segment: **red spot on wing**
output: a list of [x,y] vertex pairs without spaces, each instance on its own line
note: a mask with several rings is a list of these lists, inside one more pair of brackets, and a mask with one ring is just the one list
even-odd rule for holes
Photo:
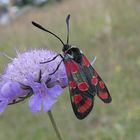
[[75,73],[79,71],[79,67],[77,63],[72,60],[67,60],[69,61],[64,61],[64,62],[66,69],[66,70],[68,74],[73,73]]
[[98,82],[98,81],[97,77],[93,76],[91,80],[92,84],[96,86]]
[[70,80],[69,85],[71,88],[76,88],[76,86],[77,86],[75,81],[71,81]]
[[100,80],[99,85],[102,90],[105,86],[104,82],[102,81],[101,82]]
[[79,67],[76,63],[72,65],[71,64],[72,70],[73,73],[77,73],[79,71]]
[[100,92],[99,95],[99,97],[103,99],[107,99],[109,95],[108,94],[107,92]]
[[84,104],[83,103],[84,108],[88,109],[91,105],[92,101],[90,98],[87,98],[87,99]]
[[89,67],[90,65],[90,63],[86,57],[86,56],[83,55],[82,59],[83,63],[84,66]]
[[66,68],[66,72],[69,74],[71,72],[70,61],[64,61],[65,66]]
[[86,82],[82,82],[78,84],[78,87],[80,91],[87,91],[89,87],[89,86]]
[[77,112],[81,113],[85,112],[86,109],[82,106],[78,108],[77,111]]
[[91,105],[92,104],[92,100],[89,98],[88,97],[84,104],[77,109],[78,112],[82,113],[86,111]]
[[73,101],[76,105],[78,103],[82,100],[83,97],[79,94],[77,94],[73,96]]

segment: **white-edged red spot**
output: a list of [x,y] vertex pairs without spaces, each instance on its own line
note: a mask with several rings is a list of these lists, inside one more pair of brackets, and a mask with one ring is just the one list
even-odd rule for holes
[[100,81],[99,84],[100,88],[103,89],[104,89],[105,85],[103,81]]
[[69,85],[71,88],[76,88],[76,86],[77,86],[75,81],[71,81],[70,80]]
[[92,100],[89,98],[88,97],[84,104],[77,109],[78,112],[81,113],[85,112],[91,105],[92,104]]
[[107,92],[100,92],[99,95],[99,97],[103,99],[107,99],[109,95],[108,94]]
[[83,97],[79,94],[77,94],[73,96],[73,101],[76,105],[77,104],[81,101]]
[[82,82],[78,84],[78,89],[81,91],[87,91],[89,89],[89,85],[85,82]]
[[90,65],[90,63],[86,57],[86,56],[83,55],[82,58],[83,64],[84,66],[89,67]]
[[96,86],[98,82],[98,81],[97,77],[93,76],[91,80],[92,84]]

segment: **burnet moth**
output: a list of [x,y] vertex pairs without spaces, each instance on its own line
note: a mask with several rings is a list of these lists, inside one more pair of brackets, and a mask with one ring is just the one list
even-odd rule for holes
[[32,24],[40,29],[49,33],[56,37],[63,45],[63,50],[62,48],[63,54],[64,55],[60,54],[56,55],[53,59],[49,60],[50,61],[41,62],[41,64],[50,62],[54,60],[59,56],[62,58],[55,71],[53,71],[50,75],[54,74],[59,68],[59,67],[63,61],[64,64],[66,69],[69,85],[70,97],[73,110],[75,114],[78,119],[83,119],[89,114],[93,107],[94,103],[94,96],[96,95],[105,103],[109,103],[113,100],[112,99],[107,88],[105,84],[94,68],[93,68],[85,55],[81,52],[79,48],[69,45],[69,22],[70,16],[69,14],[66,18],[67,32],[67,40],[66,44],[55,34],[48,30],[43,27],[37,23],[36,22],[32,22]]

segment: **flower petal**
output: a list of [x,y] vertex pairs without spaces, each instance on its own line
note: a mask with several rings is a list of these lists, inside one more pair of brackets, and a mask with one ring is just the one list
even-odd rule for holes
[[59,85],[57,85],[51,88],[49,88],[45,91],[47,91],[46,96],[43,97],[43,100],[44,112],[48,112],[53,106],[56,102],[57,101],[57,97],[60,96],[63,90]]
[[21,88],[19,83],[11,81],[9,81],[5,83],[1,88],[1,93],[0,93],[3,98],[12,99],[14,99],[18,96],[22,96],[25,92],[26,91]]
[[29,102],[29,107],[32,113],[33,112],[39,112],[41,109],[41,104],[42,100],[41,97],[36,94],[37,95],[32,95],[34,96],[30,97]]
[[4,111],[8,104],[8,100],[4,100],[0,102],[0,113],[2,113]]
[[59,85],[57,85],[51,88],[48,88],[50,89],[46,92],[48,92],[47,95],[52,98],[56,98],[62,94],[63,90]]
[[51,110],[52,106],[54,105],[57,100],[48,96],[45,96],[47,97],[43,98],[43,102],[44,112],[49,112],[47,111]]

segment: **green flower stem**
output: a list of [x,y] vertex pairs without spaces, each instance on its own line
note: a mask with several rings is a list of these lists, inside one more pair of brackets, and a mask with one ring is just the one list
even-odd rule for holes
[[62,140],[62,138],[59,131],[54,119],[54,118],[51,111],[48,111],[48,114],[51,121],[53,127],[55,131],[58,138],[58,140]]

